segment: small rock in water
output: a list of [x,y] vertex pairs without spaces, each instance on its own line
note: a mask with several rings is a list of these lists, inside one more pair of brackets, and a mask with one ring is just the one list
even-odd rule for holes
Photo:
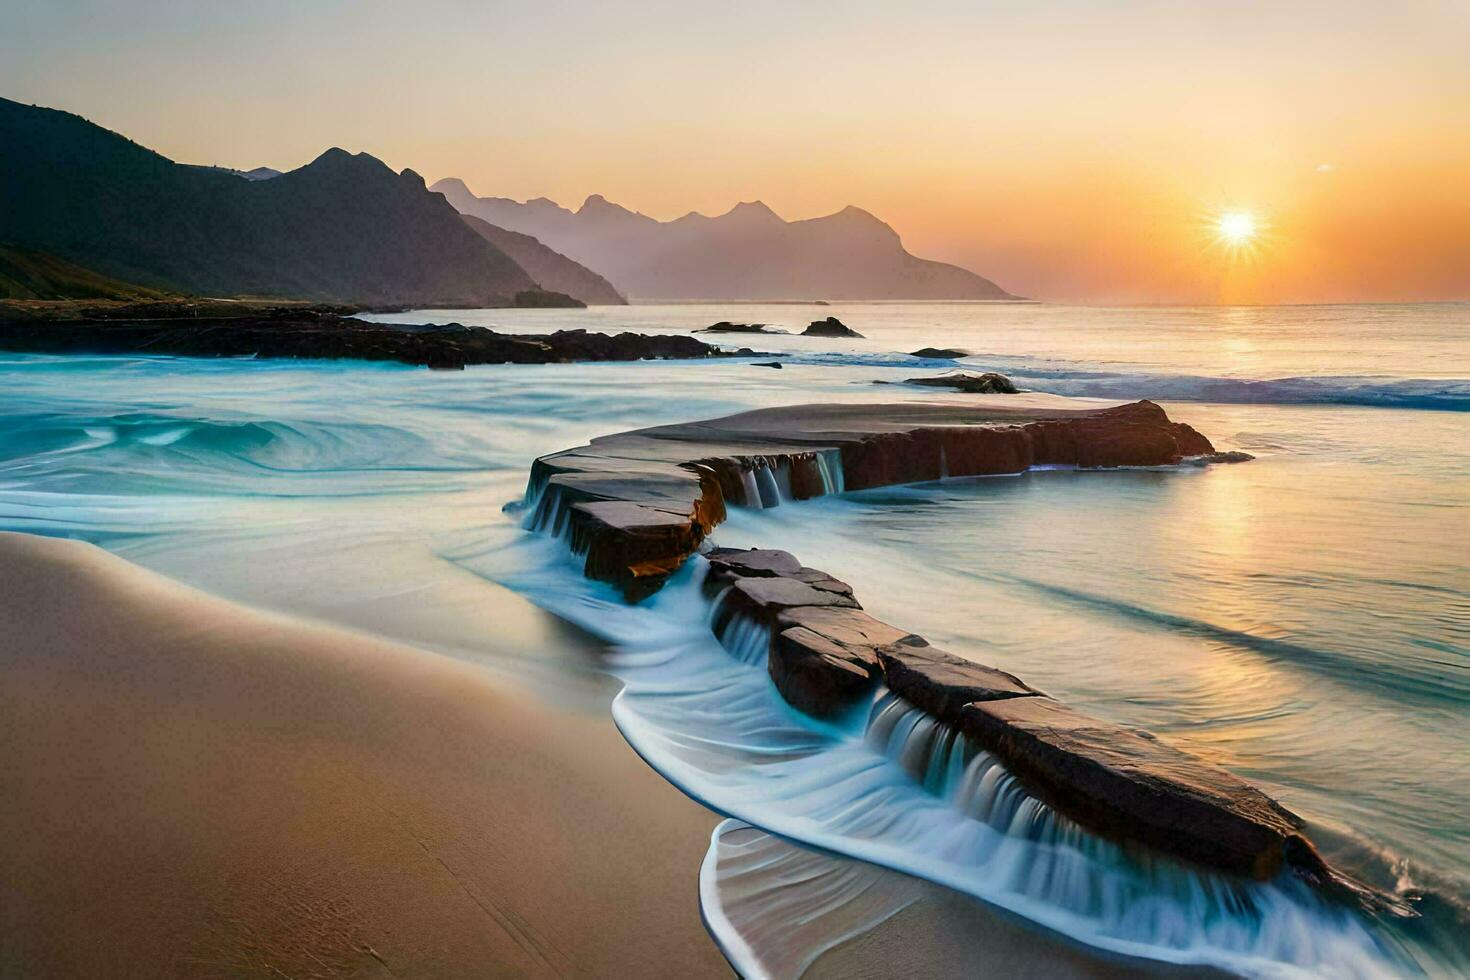
[[1240,451],[1221,451],[1186,457],[1185,463],[1201,466],[1220,463],[1237,463],[1251,461],[1255,459],[1254,455]]
[[953,388],[966,393],[987,394],[1014,394],[1020,391],[1009,378],[999,373],[989,372],[978,374],[963,372],[957,372],[934,377],[906,379],[905,383],[925,386]]
[[716,333],[767,333],[766,324],[756,323],[735,323],[728,321],[720,321],[695,332]]
[[966,350],[954,348],[942,348],[926,347],[909,353],[909,356],[927,359],[954,359],[971,356],[971,352]]
[[862,335],[848,327],[835,317],[830,316],[824,319],[812,321],[802,336],[842,337],[862,339]]
[[769,362],[755,362],[750,366],[778,369],[783,369],[783,364],[778,361],[771,361]]

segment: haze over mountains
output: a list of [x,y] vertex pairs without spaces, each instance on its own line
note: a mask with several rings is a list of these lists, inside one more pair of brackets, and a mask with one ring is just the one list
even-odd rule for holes
[[501,228],[472,215],[460,215],[470,228],[508,255],[544,288],[571,296],[589,305],[620,305],[627,302],[614,286],[601,276],[552,249],[530,235]]
[[716,218],[694,213],[663,223],[592,195],[575,213],[543,198],[521,204],[505,198],[477,197],[458,179],[440,180],[431,190],[412,169],[396,173],[373,156],[331,148],[307,165],[288,172],[180,164],[71,113],[0,99],[0,245],[29,249],[8,278],[6,292],[36,294],[68,289],[122,293],[138,288],[216,297],[247,296],[386,306],[465,306],[619,304],[628,296],[644,300],[1015,300],[997,284],[956,266],[916,258],[905,249],[893,228],[854,206],[824,217],[786,222],[760,202],[745,203]]
[[458,178],[446,178],[431,186],[461,212],[527,235],[600,273],[633,300],[796,300],[803,299],[892,300],[900,299],[1009,300],[1017,299],[995,283],[960,267],[915,257],[906,250],[894,229],[869,213],[853,206],[826,217],[786,222],[761,202],[743,203],[717,218],[695,213],[664,223],[592,195],[575,213],[543,197],[522,203],[505,198],[478,197]]
[[537,281],[503,251],[473,229],[411,169],[398,174],[371,156],[330,149],[306,166],[278,176],[262,169],[246,173],[179,164],[71,113],[0,100],[0,242],[42,251],[115,279],[148,287],[211,296],[261,296],[353,303],[452,306],[506,306],[523,293],[539,305],[556,299],[537,295]]

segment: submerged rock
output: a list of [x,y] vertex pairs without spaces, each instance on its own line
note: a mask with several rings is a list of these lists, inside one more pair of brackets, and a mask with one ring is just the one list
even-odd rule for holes
[[783,364],[778,361],[771,361],[769,362],[755,362],[750,366],[777,369],[783,369]]
[[909,356],[927,359],[956,359],[971,356],[971,352],[966,350],[954,348],[940,348],[926,347],[909,353]]
[[1240,451],[1227,451],[1225,452],[1212,452],[1190,457],[1187,461],[1195,465],[1226,464],[1238,463],[1251,461],[1255,459],[1252,454]]
[[835,317],[830,316],[824,319],[812,321],[808,327],[803,331],[802,336],[838,337],[862,339],[862,335],[848,327]]
[[767,324],[755,323],[735,323],[728,321],[719,321],[695,332],[710,333],[730,333],[753,334],[773,333],[778,331],[767,330]]
[[1009,378],[999,373],[989,372],[983,373],[955,372],[934,377],[905,379],[904,383],[914,385],[952,388],[966,393],[983,394],[1014,394],[1020,391]]

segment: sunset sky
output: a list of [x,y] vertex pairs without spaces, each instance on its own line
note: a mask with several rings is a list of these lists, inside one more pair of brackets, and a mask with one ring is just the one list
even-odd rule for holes
[[[573,207],[592,192],[662,219],[761,198],[785,218],[813,217],[855,203],[890,222],[916,254],[962,263],[1016,293],[1072,302],[1290,302],[1470,299],[1470,3],[1460,0],[1293,2],[789,2],[501,3],[464,0],[291,0],[186,5],[158,0],[6,0],[0,4],[0,95],[77,112],[180,161],[291,169],[332,145],[368,152],[428,177],[462,176],[478,194],[552,198]],[[1223,244],[1215,232],[1222,213],[1253,215],[1257,232],[1246,244]]]

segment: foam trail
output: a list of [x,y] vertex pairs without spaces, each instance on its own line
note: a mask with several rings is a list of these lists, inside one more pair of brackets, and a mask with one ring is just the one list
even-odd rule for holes
[[891,918],[920,899],[925,889],[918,879],[888,872],[868,864],[805,849],[737,820],[725,820],[716,827],[700,871],[701,912],[728,959],[743,978],[798,977],[823,953]]
[[623,606],[607,588],[575,578],[564,562],[535,563],[518,556],[501,567],[500,580],[619,644],[613,667],[627,685],[613,704],[614,719],[636,750],[670,780],[715,809],[780,836],[925,878],[1003,908],[1102,950],[1174,963],[1209,964],[1243,974],[1267,976],[1385,976],[1421,972],[1414,956],[1356,913],[1329,905],[1290,875],[1263,884],[1192,870],[1160,858],[1126,851],[1089,833],[1029,796],[1003,766],[938,723],[890,696],[876,701],[862,732],[845,732],[816,724],[786,705],[770,683],[760,655],[766,639],[726,624],[726,645],[743,652],[733,656],[711,632],[712,610],[699,591],[706,563],[696,560],[660,593],[640,606]]

